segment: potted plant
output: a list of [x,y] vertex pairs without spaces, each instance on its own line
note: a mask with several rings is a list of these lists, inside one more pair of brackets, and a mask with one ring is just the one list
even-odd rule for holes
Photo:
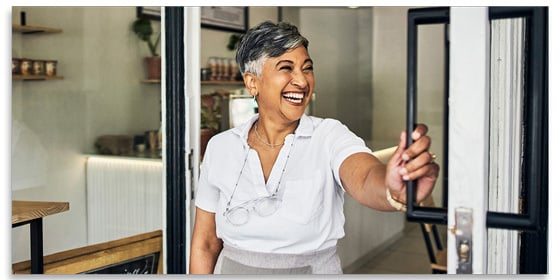
[[139,38],[141,40],[146,42],[151,53],[151,57],[145,57],[145,61],[147,72],[147,79],[153,79],[157,80],[161,79],[161,58],[157,52],[157,48],[159,44],[160,40],[160,32],[157,35],[154,41],[153,37],[154,33],[150,20],[141,18],[133,22],[132,28],[134,32]]
[[221,116],[220,101],[221,98],[219,94],[210,94],[208,95],[203,95],[201,98],[201,131],[200,138],[201,158],[203,158],[208,142],[212,136],[214,136],[219,130]]

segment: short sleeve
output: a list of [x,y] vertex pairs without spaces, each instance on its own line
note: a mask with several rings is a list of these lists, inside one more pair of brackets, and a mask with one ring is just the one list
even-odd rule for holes
[[329,146],[328,149],[330,152],[330,165],[336,181],[343,191],[344,189],[340,177],[340,167],[343,161],[351,155],[357,153],[363,152],[368,153],[372,153],[371,149],[367,147],[362,139],[349,130],[347,126],[338,121],[335,121],[332,129],[328,135],[328,138],[326,142]]
[[210,170],[211,163],[210,152],[208,148],[206,154],[201,166],[199,179],[198,186],[195,198],[195,205],[200,208],[206,211],[211,212],[215,214],[219,199],[219,189],[214,185],[212,185],[208,179]]

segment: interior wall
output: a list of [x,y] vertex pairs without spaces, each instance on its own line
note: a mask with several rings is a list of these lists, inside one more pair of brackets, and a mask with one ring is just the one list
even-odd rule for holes
[[343,8],[301,7],[300,12],[301,33],[310,41],[309,52],[314,62],[314,70],[316,82],[316,98],[313,105],[313,115],[320,117],[328,117],[337,119],[346,125],[355,133],[366,141],[370,140],[372,127],[371,118],[372,101],[371,86],[371,9],[367,8],[353,9]]
[[[346,8],[300,8],[300,17],[301,33],[310,40],[309,50],[311,56],[314,61],[317,93],[314,115],[338,119],[349,127],[352,131],[365,140],[370,148],[377,149],[370,141],[372,128],[376,126],[375,121],[372,125],[372,65],[373,22],[374,18],[371,8],[350,9]],[[383,245],[401,232],[404,226],[402,213],[383,213],[364,207],[346,194],[344,208],[346,220],[345,225],[346,236],[339,242],[338,248],[343,267],[347,267]]]
[[[400,133],[406,126],[406,74],[407,11],[410,7],[375,7],[373,11],[373,103],[373,132],[372,139],[373,146],[380,149],[397,145]],[[441,164],[443,152],[442,147],[442,136],[444,76],[444,56],[443,25],[421,25],[418,32],[418,110],[417,121],[429,125],[429,134],[432,140],[431,151],[440,157],[435,161]],[[438,179],[433,195],[436,205],[441,205],[442,180]]]
[[[48,254],[87,245],[85,167],[86,155],[95,151],[93,145],[95,138],[103,134],[140,134],[147,130],[159,129],[160,123],[160,85],[141,84],[140,80],[144,78],[143,57],[149,54],[146,44],[138,39],[131,29],[131,24],[136,18],[136,7],[113,7],[109,8],[93,7],[23,7],[27,14],[27,24],[49,26],[63,29],[63,33],[43,35],[29,35],[13,34],[12,56],[41,59],[58,59],[58,73],[65,78],[59,81],[12,82],[12,118],[26,127],[35,134],[45,148],[47,176],[41,184],[12,192],[12,200],[66,201],[70,203],[70,211],[44,218],[44,253]],[[29,258],[29,226],[12,229],[12,263]],[[12,11],[12,23],[19,23],[19,12],[22,8],[14,7]],[[13,164],[18,161],[12,158],[12,169],[26,168],[25,163]],[[154,23],[154,29],[159,31],[159,23]]]

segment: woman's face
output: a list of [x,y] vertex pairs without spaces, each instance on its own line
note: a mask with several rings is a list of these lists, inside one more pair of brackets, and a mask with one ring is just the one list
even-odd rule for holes
[[300,119],[311,99],[315,83],[313,69],[313,63],[305,47],[301,46],[288,51],[279,57],[269,58],[265,60],[261,76],[256,78],[256,88],[258,93],[259,113],[264,116],[275,119],[287,122],[293,122]]

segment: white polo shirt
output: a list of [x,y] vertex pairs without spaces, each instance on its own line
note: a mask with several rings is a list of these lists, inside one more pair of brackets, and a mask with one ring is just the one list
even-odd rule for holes
[[[255,252],[300,254],[325,249],[336,245],[338,240],[344,236],[344,224],[345,220],[343,212],[344,192],[339,176],[340,165],[350,155],[360,152],[372,153],[362,139],[358,137],[339,121],[332,119],[325,119],[303,115],[294,134],[287,135],[283,145],[266,184],[257,152],[249,147],[247,141],[248,133],[258,116],[256,115],[246,123],[216,135],[209,141],[201,168],[200,176],[195,205],[204,210],[215,213],[217,235],[227,245],[241,249]],[[238,178],[239,183],[231,202],[232,207],[252,199],[271,195],[280,181],[278,195],[282,200],[280,207],[274,214],[262,218],[252,210],[248,222],[243,225],[234,225],[228,222],[223,214],[227,203],[230,198]],[[246,155],[247,160],[241,176],[239,176]],[[286,162],[285,172],[280,180],[280,176]],[[285,162],[289,153],[289,161]]]

